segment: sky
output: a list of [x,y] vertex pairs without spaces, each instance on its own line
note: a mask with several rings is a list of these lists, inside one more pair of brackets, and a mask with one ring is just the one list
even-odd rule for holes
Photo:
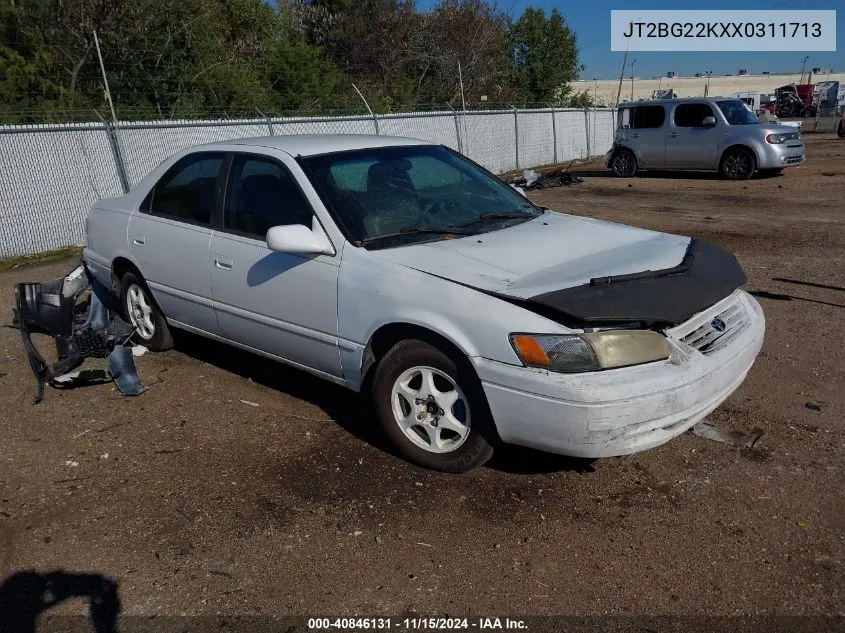
[[[557,7],[577,34],[581,63],[587,66],[580,75],[586,79],[607,79],[619,76],[624,53],[610,51],[610,10],[615,9],[646,10],[701,9],[715,10],[820,9],[837,10],[837,52],[708,52],[679,52],[675,53],[645,52],[629,53],[629,62],[635,58],[635,75],[639,77],[665,76],[668,70],[682,76],[691,76],[698,72],[712,71],[714,75],[736,74],[739,69],[747,69],[749,73],[771,72],[800,73],[804,56],[809,55],[807,70],[813,67],[830,68],[836,71],[845,71],[845,4],[840,0],[711,0],[703,5],[696,3],[683,4],[675,0],[631,0],[627,2],[600,0],[567,2],[551,0],[497,0],[498,7],[517,18],[527,6],[542,8],[548,12]],[[437,0],[417,0],[418,8],[425,9],[435,4]],[[624,73],[630,77],[630,66]]]

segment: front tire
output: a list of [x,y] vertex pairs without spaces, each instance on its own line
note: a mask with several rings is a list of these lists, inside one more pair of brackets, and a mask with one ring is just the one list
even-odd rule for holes
[[128,272],[123,275],[121,282],[121,304],[125,317],[135,329],[135,340],[154,352],[165,351],[173,347],[173,341],[166,320],[154,300],[146,284],[142,281],[132,272]]
[[420,340],[407,340],[396,344],[379,363],[373,379],[373,397],[376,412],[384,431],[403,456],[413,463],[430,469],[448,473],[463,473],[483,464],[493,456],[493,449],[487,439],[492,428],[492,418],[479,382],[466,359],[455,360],[440,349]]
[[633,177],[637,172],[637,159],[633,152],[627,149],[622,148],[616,150],[611,160],[611,169],[616,176],[626,178]]
[[746,180],[752,177],[756,169],[756,160],[753,154],[749,150],[742,148],[735,148],[727,151],[722,158],[720,166],[720,171],[725,178],[732,180]]

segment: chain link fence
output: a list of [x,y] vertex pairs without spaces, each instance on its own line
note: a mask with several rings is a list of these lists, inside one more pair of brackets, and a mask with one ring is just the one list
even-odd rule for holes
[[613,143],[614,111],[609,109],[550,109],[465,111],[436,111],[387,115],[221,120],[127,122],[114,125],[107,122],[52,125],[0,126],[0,259],[43,252],[66,246],[85,244],[84,225],[88,210],[97,199],[120,196],[170,155],[193,145],[250,137],[292,134],[376,134],[415,137],[452,147],[495,173],[581,159],[605,153]]

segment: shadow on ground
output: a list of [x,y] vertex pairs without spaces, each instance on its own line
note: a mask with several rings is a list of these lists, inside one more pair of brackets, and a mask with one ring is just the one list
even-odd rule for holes
[[0,629],[5,633],[35,633],[38,629],[39,616],[54,606],[69,599],[82,597],[88,599],[88,613],[91,629],[96,633],[116,633],[120,605],[117,583],[99,574],[93,573],[73,573],[58,571],[43,574],[33,571],[22,571],[9,576],[0,586]]
[[[186,355],[267,387],[307,402],[319,408],[340,427],[358,439],[398,459],[402,459],[382,431],[376,419],[368,398],[308,373],[234,347],[175,329],[173,333],[176,350]],[[593,473],[593,460],[572,458],[515,446],[503,446],[498,448],[494,457],[488,464],[491,469],[507,473],[530,475],[569,471],[580,473]]]
[[[584,170],[574,169],[570,172],[583,178],[607,178],[631,181],[635,181],[640,178],[704,181],[724,180],[724,177],[718,172],[713,172],[653,170],[642,171],[632,178],[625,179],[618,177],[609,170],[591,169]],[[763,179],[776,178],[783,174],[768,172],[757,172],[753,178],[756,179]]]

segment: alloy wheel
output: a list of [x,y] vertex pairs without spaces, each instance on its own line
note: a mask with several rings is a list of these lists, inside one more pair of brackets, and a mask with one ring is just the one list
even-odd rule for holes
[[155,327],[153,313],[153,308],[149,300],[144,291],[140,286],[133,284],[128,289],[126,295],[126,303],[127,313],[133,326],[141,338],[145,340],[151,340],[155,334]]
[[439,454],[451,452],[460,447],[470,435],[470,408],[466,396],[453,379],[445,373],[432,367],[420,366],[405,370],[395,381],[391,393],[391,406],[396,424],[407,438],[415,445],[426,451]]

